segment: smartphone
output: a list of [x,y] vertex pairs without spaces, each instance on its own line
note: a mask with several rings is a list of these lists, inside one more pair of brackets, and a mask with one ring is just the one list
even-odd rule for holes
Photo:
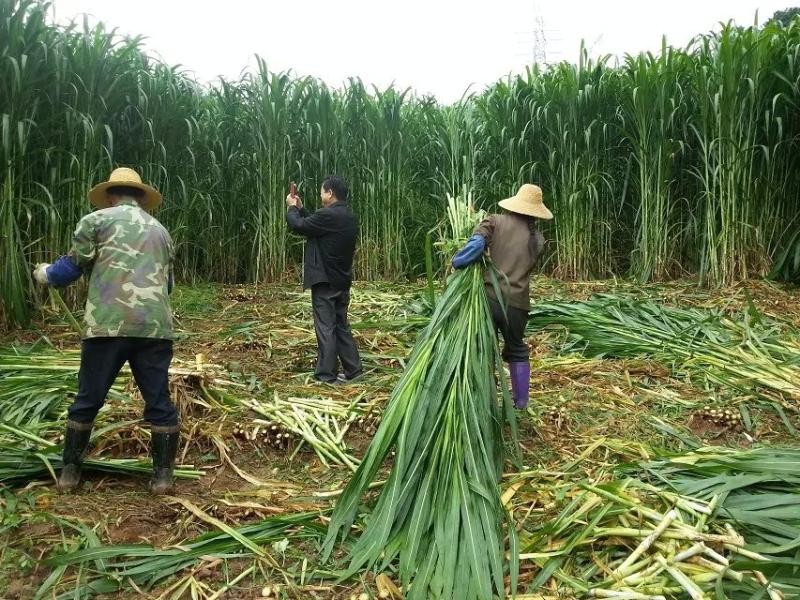
[[296,185],[293,181],[291,184],[290,182],[290,187],[289,192],[292,197],[295,197],[297,194],[297,187]]

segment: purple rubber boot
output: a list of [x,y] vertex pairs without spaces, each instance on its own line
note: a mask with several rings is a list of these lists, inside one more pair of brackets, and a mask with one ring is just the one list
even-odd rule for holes
[[528,404],[529,396],[530,372],[530,362],[515,362],[509,363],[512,393],[515,408],[520,409],[526,409]]

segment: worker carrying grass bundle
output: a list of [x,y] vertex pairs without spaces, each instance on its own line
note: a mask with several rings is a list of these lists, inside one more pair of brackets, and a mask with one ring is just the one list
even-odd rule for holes
[[517,409],[527,408],[529,396],[530,373],[529,350],[524,338],[524,332],[527,324],[530,298],[530,277],[545,242],[537,223],[538,219],[552,219],[553,215],[543,202],[541,189],[537,185],[523,184],[515,196],[499,202],[499,206],[508,212],[501,214],[491,214],[479,224],[466,244],[452,259],[452,266],[458,270],[478,261],[486,251],[500,274],[500,287],[507,306],[503,306],[497,299],[491,274],[487,271],[484,276],[485,285],[495,326],[502,335],[504,342],[503,357],[509,366],[514,404]]
[[178,414],[169,394],[168,371],[173,355],[173,336],[172,312],[169,296],[172,286],[173,244],[168,231],[149,213],[162,202],[161,193],[143,182],[133,169],[120,168],[113,171],[108,181],[98,184],[88,194],[89,201],[99,209],[83,217],[78,223],[70,252],[52,264],[38,264],[33,273],[38,283],[60,287],[67,286],[86,274],[90,278],[84,316],[85,328],[82,342],[78,394],[69,408],[63,455],[63,467],[58,483],[62,491],[72,490],[80,484],[81,465],[87,451],[94,420],[122,366],[127,361],[145,402],[144,418],[150,425],[154,474],[150,487],[154,494],[169,494],[173,485],[173,472],[180,427]]
[[[287,223],[290,230],[306,238],[303,281],[304,288],[310,288],[315,329],[318,345],[317,361],[314,376],[319,381],[327,383],[346,383],[362,376],[362,364],[347,318],[353,274],[352,267],[358,233],[358,223],[347,202],[349,192],[345,180],[338,176],[329,176],[323,182],[320,189],[320,197],[323,207],[312,214],[304,208],[301,198],[291,191],[287,198]],[[338,361],[342,363],[343,373],[338,373]]]

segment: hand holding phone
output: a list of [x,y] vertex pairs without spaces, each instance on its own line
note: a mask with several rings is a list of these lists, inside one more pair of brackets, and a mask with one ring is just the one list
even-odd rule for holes
[[300,198],[297,194],[297,188],[296,184],[292,181],[289,188],[289,194],[286,199],[287,205],[289,207],[293,206],[298,208],[302,208],[302,202]]

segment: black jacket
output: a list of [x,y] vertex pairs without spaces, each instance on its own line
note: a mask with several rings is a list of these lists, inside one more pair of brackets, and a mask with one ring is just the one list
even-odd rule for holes
[[310,215],[305,208],[289,207],[287,214],[287,222],[290,230],[307,238],[305,250],[304,275],[303,282],[305,289],[320,283],[327,283],[333,288],[339,290],[349,289],[352,282],[352,266],[358,233],[358,225],[356,217],[346,203],[338,201],[332,205],[322,208]]

